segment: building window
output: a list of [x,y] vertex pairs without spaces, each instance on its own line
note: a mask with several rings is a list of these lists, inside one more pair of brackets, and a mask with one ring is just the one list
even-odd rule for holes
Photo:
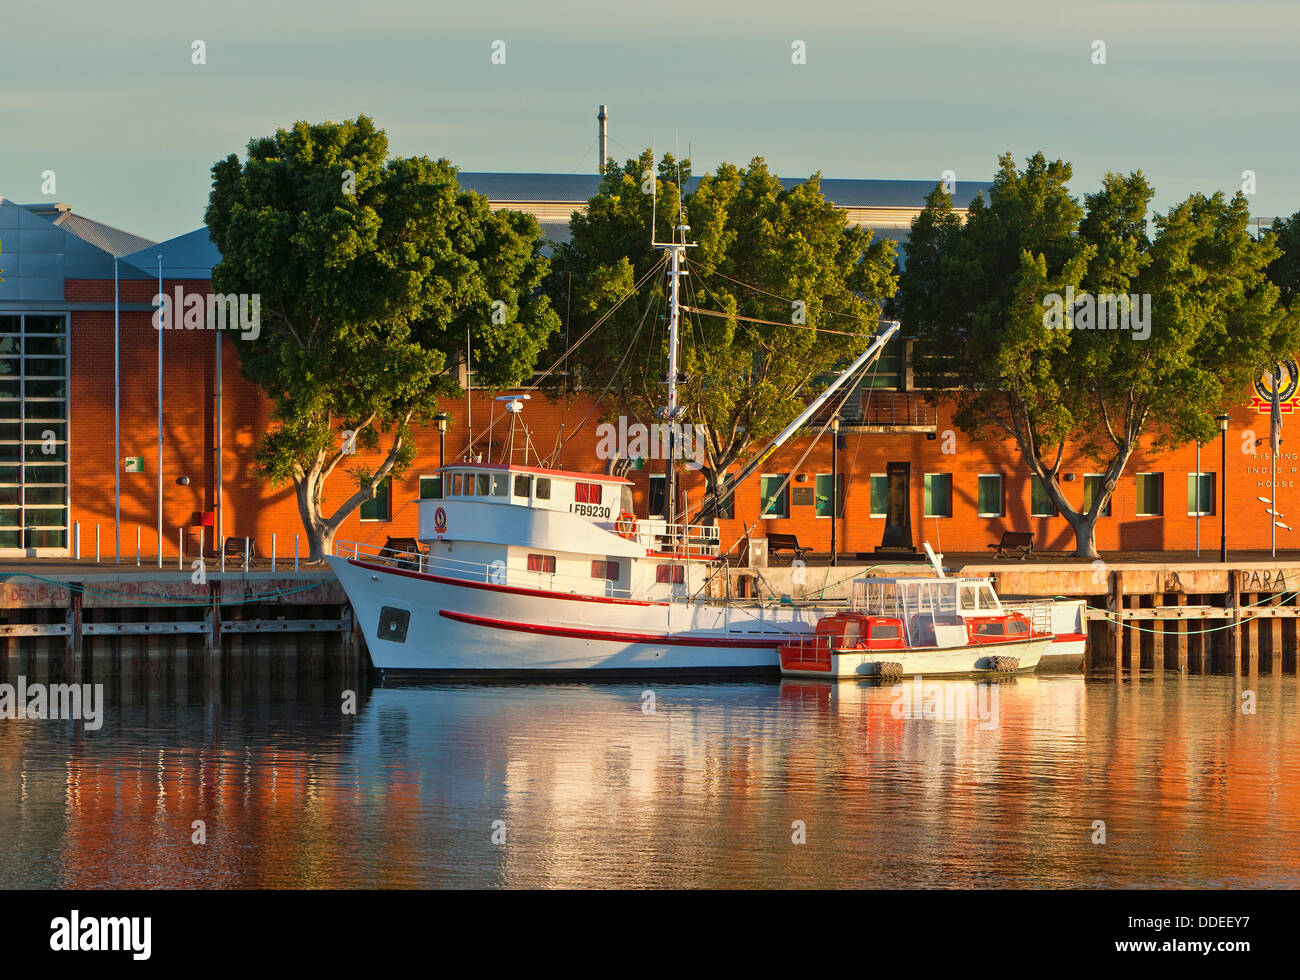
[[1038,517],[1052,517],[1057,516],[1058,512],[1045,483],[1039,476],[1035,475],[1031,477],[1031,516]]
[[68,437],[67,324],[65,315],[0,314],[0,551],[26,549],[64,549],[68,547]]
[[535,493],[536,499],[545,499],[549,500],[551,497],[551,480],[548,478],[538,477],[536,481]]
[[531,572],[554,573],[556,570],[556,557],[553,555],[533,554],[529,554],[527,560],[527,569]]
[[602,501],[602,486],[598,484],[579,482],[575,484],[575,503],[600,504]]
[[1214,514],[1215,500],[1215,473],[1188,473],[1188,516],[1210,516]]
[[977,499],[978,517],[1003,517],[1004,511],[1001,475],[993,474],[982,474],[977,477]]
[[760,516],[764,518],[783,518],[788,517],[788,491],[787,474],[769,474],[760,476]]
[[363,502],[360,509],[360,521],[391,521],[391,477],[385,477],[376,488],[375,496]]
[[419,480],[419,499],[423,500],[428,499],[443,499],[442,475],[437,476],[422,476]]
[[[1082,509],[1084,514],[1090,512],[1094,501],[1104,492],[1105,476],[1101,474],[1085,474],[1083,480],[1083,500]],[[1105,506],[1100,512],[1099,516],[1110,516],[1110,500],[1107,500]]]
[[[832,474],[818,474],[815,478],[815,489],[816,517],[830,517],[832,504]],[[837,490],[835,501],[836,516],[842,518],[844,510],[844,483],[843,474],[836,474],[835,486]]]
[[870,474],[870,518],[882,518],[887,517],[888,499],[888,478],[886,474]]
[[617,581],[619,577],[619,563],[616,561],[604,560],[593,560],[591,564],[591,577],[595,579],[601,579],[609,581]]
[[531,491],[531,476],[522,474],[515,475],[514,484],[514,495],[518,497],[528,498]]
[[680,584],[684,583],[684,566],[680,565],[666,564],[659,564],[656,569],[656,583],[661,584]]
[[1160,516],[1163,512],[1163,475],[1159,473],[1137,473],[1136,477],[1137,483],[1137,501],[1136,512],[1137,516]]
[[666,477],[661,475],[657,476],[651,475],[649,479],[648,506],[648,516],[652,518],[661,518],[665,515],[666,487]]
[[951,517],[952,513],[951,500],[951,474],[935,474],[924,474],[924,516],[929,517]]

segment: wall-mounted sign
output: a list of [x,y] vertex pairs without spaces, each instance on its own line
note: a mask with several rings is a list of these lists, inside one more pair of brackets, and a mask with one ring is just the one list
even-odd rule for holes
[[124,457],[124,472],[131,473],[140,473],[144,472],[144,457]]
[[[1289,358],[1280,362],[1281,378],[1278,394],[1281,412],[1286,415],[1294,412],[1300,400],[1300,372],[1294,359]],[[1270,414],[1273,389],[1273,373],[1269,371],[1262,374],[1254,383],[1254,393],[1249,404],[1260,414]]]

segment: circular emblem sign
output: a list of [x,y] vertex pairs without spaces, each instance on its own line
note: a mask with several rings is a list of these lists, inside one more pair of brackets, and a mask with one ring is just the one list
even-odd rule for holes
[[[1296,394],[1298,383],[1300,383],[1300,371],[1298,371],[1296,361],[1288,358],[1280,363],[1281,375],[1279,394],[1279,402],[1286,402]],[[1264,403],[1271,403],[1273,392],[1273,372],[1266,372],[1256,379],[1254,387],[1257,395]]]
[[434,519],[435,529],[436,533],[442,534],[446,531],[447,525],[447,516],[443,507],[439,506],[435,511]]

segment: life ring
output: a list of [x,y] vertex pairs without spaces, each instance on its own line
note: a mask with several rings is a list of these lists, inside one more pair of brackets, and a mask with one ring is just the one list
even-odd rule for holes
[[624,510],[619,516],[615,524],[616,533],[620,536],[628,540],[633,540],[637,534],[638,526],[634,514]]

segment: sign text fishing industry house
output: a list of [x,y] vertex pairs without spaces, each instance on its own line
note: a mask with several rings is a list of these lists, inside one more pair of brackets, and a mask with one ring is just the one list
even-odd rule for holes
[[[175,559],[181,539],[190,556],[220,535],[256,538],[258,552],[291,557],[301,523],[291,486],[269,487],[254,467],[256,444],[269,423],[269,402],[240,375],[237,344],[256,341],[246,319],[212,331],[173,308],[171,330],[155,329],[153,298],[161,291],[175,306],[209,294],[210,271],[219,257],[204,228],[159,244],[90,220],[61,205],[20,205],[0,198],[0,468],[0,556],[67,556],[75,550],[79,524],[81,556],[94,555],[96,528],[103,557],[115,555],[120,491],[121,552],[133,561],[138,532],[142,553]],[[910,340],[890,343],[868,387],[859,388],[845,405],[838,440],[828,431],[809,452],[811,436],[793,438],[738,492],[720,523],[724,550],[746,535],[795,534],[801,545],[823,553],[831,548],[831,468],[840,474],[836,548],[842,555],[871,554],[883,543],[919,548],[925,539],[945,551],[982,553],[1006,531],[1032,531],[1037,551],[1072,551],[1074,534],[1029,475],[1014,442],[971,442],[953,423],[947,401],[932,402],[912,385]],[[1116,487],[1109,513],[1097,523],[1100,550],[1192,550],[1197,538],[1211,555],[1217,546],[1222,482],[1220,445],[1200,446],[1164,452],[1137,451]],[[1230,549],[1268,549],[1271,522],[1259,497],[1274,498],[1268,436],[1272,378],[1266,375],[1230,415],[1226,479]],[[438,494],[439,431],[430,427],[416,433],[418,456],[408,475],[345,520],[336,538],[376,545],[417,533],[417,499]],[[582,207],[600,178],[577,175],[461,174],[462,184],[492,196],[492,206],[529,211],[545,222],[544,235],[563,237],[563,216]],[[933,185],[925,181],[827,181],[822,186],[853,220],[900,239]],[[447,403],[446,457],[456,461],[468,445],[471,413],[483,462],[500,462],[507,428],[496,394],[474,392],[472,408],[464,399]],[[534,396],[520,415],[544,455],[589,412],[591,399],[581,395],[567,406]],[[663,461],[651,455],[629,470],[638,518],[665,514]],[[605,471],[595,423],[569,440],[556,464],[568,470]],[[1094,463],[1068,454],[1061,468],[1067,500],[1084,505],[1102,485]],[[1300,455],[1284,442],[1277,463],[1277,508],[1287,523],[1300,473]],[[697,507],[704,487],[702,475],[685,468],[679,479],[678,515]],[[1300,400],[1295,363],[1286,363],[1279,392],[1288,425]],[[330,500],[342,501],[355,489],[353,476],[341,465],[330,478]],[[1279,550],[1297,547],[1296,531],[1277,530]]]

